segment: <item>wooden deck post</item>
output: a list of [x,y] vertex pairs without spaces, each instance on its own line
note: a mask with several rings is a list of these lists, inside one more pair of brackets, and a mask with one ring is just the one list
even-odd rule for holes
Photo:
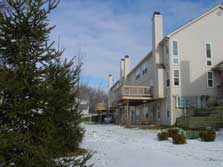
[[129,125],[129,103],[128,99],[126,104],[127,116],[127,125]]

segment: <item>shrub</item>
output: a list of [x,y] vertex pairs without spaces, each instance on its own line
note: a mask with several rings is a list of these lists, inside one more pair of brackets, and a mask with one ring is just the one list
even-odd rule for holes
[[179,134],[179,129],[173,128],[175,129],[168,129],[168,133],[169,137],[173,137],[174,135]]
[[186,137],[182,134],[177,134],[173,135],[172,139],[173,137],[173,144],[185,144],[186,142]]
[[158,135],[157,136],[159,141],[168,140],[168,136],[169,136],[168,132],[163,131],[163,132],[158,133]]
[[210,141],[214,141],[216,137],[216,132],[213,130],[208,130],[200,132],[200,134],[199,135],[202,141],[208,141],[206,142]]

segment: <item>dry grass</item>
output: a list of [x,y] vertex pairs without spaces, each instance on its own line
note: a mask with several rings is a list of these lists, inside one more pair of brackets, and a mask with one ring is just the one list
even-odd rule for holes
[[66,157],[74,157],[81,156],[87,153],[87,150],[86,150],[82,148],[79,148],[74,151],[66,153]]
[[169,126],[159,125],[129,125],[124,127],[129,128],[135,128],[147,130],[160,130],[164,129],[173,128],[173,126]]

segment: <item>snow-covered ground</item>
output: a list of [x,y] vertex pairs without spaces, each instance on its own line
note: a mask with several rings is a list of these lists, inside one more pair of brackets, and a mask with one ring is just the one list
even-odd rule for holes
[[157,141],[157,138],[156,138],[158,131],[149,130],[131,129],[127,129],[119,126],[111,125],[85,125],[86,132],[85,137],[81,146],[91,151],[95,152],[90,162],[94,164],[95,167],[223,167],[223,133],[218,133],[216,142],[202,142],[198,140],[187,140],[187,144],[183,145],[174,145],[171,140],[167,141]]

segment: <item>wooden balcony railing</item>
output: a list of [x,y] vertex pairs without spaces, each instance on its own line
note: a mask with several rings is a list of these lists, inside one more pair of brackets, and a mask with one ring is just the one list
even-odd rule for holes
[[146,99],[147,98],[151,98],[152,96],[152,87],[142,86],[135,86],[125,85],[121,87],[120,86],[120,90],[119,94],[121,95],[119,95],[121,99],[127,98],[127,99],[131,98],[133,99],[137,99],[138,97],[138,99],[142,98]]

